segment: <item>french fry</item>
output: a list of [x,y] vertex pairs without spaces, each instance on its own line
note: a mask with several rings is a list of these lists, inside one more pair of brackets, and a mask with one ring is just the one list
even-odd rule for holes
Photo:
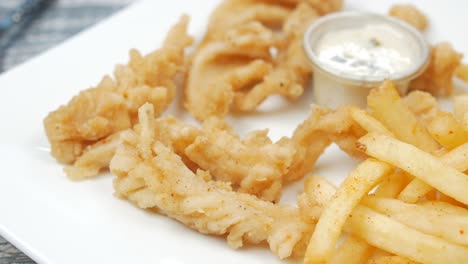
[[468,217],[460,214],[441,214],[439,210],[414,204],[410,204],[394,199],[381,198],[370,196],[362,200],[362,204],[388,216],[408,226],[425,233],[440,237],[448,241],[466,246],[468,245],[468,236],[464,233],[468,231]]
[[[386,81],[380,86],[371,90],[367,99],[368,105],[371,109],[373,113],[398,139],[411,144],[427,152],[434,152],[439,149],[439,145],[432,137],[426,129],[409,109],[400,97],[394,85],[391,81]],[[414,179],[412,183],[420,189],[424,190],[431,189],[427,184],[418,179]]]
[[460,123],[464,126],[465,130],[468,130],[468,96],[466,93],[465,95],[457,96],[454,97],[454,114]]
[[356,121],[362,128],[368,132],[376,132],[392,136],[394,134],[388,130],[382,123],[366,112],[366,111],[356,107],[352,107],[351,109],[350,107],[350,114],[354,121]]
[[424,207],[430,208],[432,210],[439,211],[437,212],[448,214],[461,215],[467,217],[468,217],[468,210],[445,202],[439,201],[425,201],[418,204]]
[[411,145],[385,135],[373,133],[369,133],[358,140],[357,147],[368,155],[389,163],[404,170],[447,195],[465,204],[468,204],[468,179],[466,175],[445,164],[437,158]]
[[453,111],[455,115],[456,118],[461,122],[465,121],[466,116],[468,113],[468,94],[465,94],[463,95],[454,96],[453,99]]
[[[359,264],[364,262],[370,255],[374,249],[364,241],[359,238],[350,235],[332,254],[329,263],[334,264],[348,263],[349,264]],[[324,178],[319,176],[309,176],[305,182],[305,191],[307,195],[306,198],[317,206],[312,210],[317,214],[317,220],[320,215],[322,210],[334,195],[337,189],[334,185]]]
[[427,128],[430,133],[440,144],[449,149],[452,149],[468,141],[468,130],[465,130],[461,123],[459,123],[451,113],[444,112],[440,111],[428,126]]
[[305,263],[311,264],[316,263],[325,263],[329,260],[334,249],[337,241],[341,233],[342,227],[353,209],[363,197],[391,171],[392,167],[385,163],[372,159],[368,159],[363,162],[346,178],[322,212],[306,251],[305,258]]
[[359,238],[349,235],[345,241],[341,243],[338,247],[333,253],[328,263],[331,264],[340,264],[344,263],[351,264],[358,264],[365,263],[368,258],[372,255],[373,251],[373,247],[368,245],[365,241]]
[[468,248],[448,242],[438,237],[422,233],[407,226],[382,214],[378,213],[367,207],[359,205],[354,210],[351,217],[349,217],[344,227],[344,230],[367,241],[369,244],[400,256],[406,257],[411,260],[423,263],[433,264],[448,263],[465,263],[468,255]]
[[383,197],[390,198],[397,197],[399,193],[403,190],[408,183],[410,179],[410,177],[406,172],[399,170],[397,170],[388,176],[378,187],[375,192],[375,196],[379,197]]
[[438,192],[438,196],[437,200],[443,202],[450,204],[455,206],[464,208],[465,206],[465,205],[457,201],[451,197],[448,196],[442,193]]
[[[440,156],[440,160],[446,164],[462,172],[468,170],[468,143],[466,143],[452,150],[441,157]],[[432,187],[421,181],[416,181],[414,180],[408,184],[404,190],[400,194],[398,198],[406,202],[413,203],[417,202],[421,197],[425,196],[428,192],[432,190]]]
[[368,105],[372,111],[373,115],[389,129],[398,139],[411,144],[425,151],[430,152],[436,151],[439,147],[439,145],[431,136],[423,125],[419,122],[417,118],[402,101],[395,87],[391,81],[386,81],[380,86],[371,90],[367,99]]
[[[440,238],[422,233],[384,215],[378,213],[367,207],[362,205],[358,205],[349,216],[344,227],[345,231],[354,235],[347,238],[349,240],[358,237],[362,238],[368,243],[379,248],[408,258],[414,261],[425,263],[464,263],[468,249],[464,247],[450,243]],[[429,201],[420,204],[420,206],[439,213],[452,213],[463,216],[468,216],[467,210],[441,202],[435,201]],[[364,244],[360,243],[357,248],[356,255],[349,259],[351,260],[361,256],[360,253],[373,248],[369,244],[367,249]],[[321,203],[327,206],[325,201],[332,198],[330,191],[317,193],[320,197]],[[320,187],[332,191],[335,187],[323,178],[320,182]],[[346,256],[348,253],[340,253],[338,251],[333,254],[331,260],[337,258],[341,255]],[[350,243],[345,241],[339,248],[343,247],[348,251],[348,244],[356,245],[355,242]],[[345,261],[340,263],[354,263]],[[413,246],[418,244],[418,248]]]
[[367,264],[418,264],[418,263],[408,259],[404,257],[398,256],[381,256],[376,258],[375,258],[368,261]]

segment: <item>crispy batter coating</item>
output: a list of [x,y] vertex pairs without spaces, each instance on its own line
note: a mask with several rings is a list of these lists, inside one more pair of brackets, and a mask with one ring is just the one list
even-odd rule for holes
[[222,121],[215,118],[205,121],[203,127],[203,131],[185,151],[186,155],[202,169],[209,171],[215,179],[231,183],[239,192],[252,194],[264,200],[271,201],[278,201],[281,195],[283,183],[283,178],[292,163],[292,159],[295,153],[295,149],[290,139],[284,138],[273,144],[267,135],[268,130],[252,131],[242,140]]
[[313,105],[311,113],[307,119],[302,124],[298,126],[294,132],[292,139],[296,147],[296,154],[290,169],[285,178],[289,180],[294,180],[302,178],[311,171],[317,160],[326,148],[333,142],[337,144],[342,150],[354,157],[361,158],[365,157],[355,148],[355,143],[359,138],[365,134],[365,131],[356,124],[350,115],[348,106],[343,106],[335,110]]
[[270,53],[270,48],[278,42],[278,39],[272,31],[258,22],[249,22],[226,31],[217,38],[202,44],[195,53],[191,63],[191,67],[188,75],[185,90],[185,106],[197,119],[204,120],[212,116],[216,116],[221,117],[227,114],[232,101],[234,97],[234,92],[243,89],[248,86],[261,80],[266,72],[272,67],[272,57]]
[[206,36],[193,56],[188,78],[185,89],[185,106],[198,120],[205,120],[212,116],[222,117],[228,113],[231,108],[238,111],[254,111],[268,96],[276,94],[289,99],[295,99],[302,95],[306,83],[310,78],[312,70],[302,48],[302,36],[308,25],[322,14],[338,10],[342,6],[342,1],[300,0],[279,1],[271,0],[226,0],[212,14]]
[[[79,171],[83,171],[82,177],[94,175],[98,167],[103,167],[109,157],[108,153],[110,146],[115,144],[108,144],[113,134],[129,128],[136,122],[137,110],[144,102],[150,102],[156,106],[155,114],[159,115],[170,103],[174,97],[176,88],[174,79],[181,70],[184,64],[184,49],[192,43],[192,38],[188,36],[186,32],[188,21],[188,16],[182,16],[179,22],[169,32],[165,41],[160,49],[143,57],[135,50],[130,51],[130,62],[126,65],[118,65],[115,70],[115,79],[106,76],[96,87],[83,91],[72,99],[69,103],[50,113],[44,120],[45,129],[51,145],[51,153],[58,161],[71,164],[85,152],[89,155],[76,163],[80,169],[67,171],[75,171],[69,175],[75,178],[79,178]],[[94,158],[102,160],[92,162],[84,161],[91,158],[93,153],[101,153]],[[94,164],[87,169],[85,164]],[[106,156],[102,151],[106,145]]]
[[114,155],[115,151],[117,147],[120,142],[120,136],[122,132],[117,132],[105,138],[92,145],[88,145],[84,150],[82,154],[76,160],[72,166],[65,167],[64,170],[70,179],[75,180],[79,180],[97,175],[102,169],[108,168],[110,161]]
[[389,11],[389,15],[397,18],[408,23],[421,31],[426,29],[428,25],[428,21],[425,15],[415,6],[411,4],[396,4],[391,7]]
[[206,36],[204,41],[210,41],[212,38],[217,39],[219,34],[228,29],[247,24],[251,22],[258,22],[270,28],[280,28],[290,12],[292,7],[300,0],[292,0],[288,1],[282,0],[225,0],[215,9],[211,15]]
[[298,209],[294,207],[273,204],[259,199],[252,195],[235,192],[231,190],[229,185],[221,182],[212,181],[209,172],[199,170],[194,174],[172,150],[160,142],[155,140],[153,111],[151,105],[147,104],[140,109],[140,117],[141,127],[139,133],[134,130],[122,133],[122,142],[111,162],[110,166],[111,170],[117,177],[114,181],[116,195],[129,200],[139,207],[146,209],[156,209],[161,213],[169,216],[202,233],[208,234],[221,235],[227,234],[227,240],[229,245],[234,248],[239,248],[245,243],[257,244],[266,241],[273,252],[281,258],[285,258],[293,255],[303,255],[305,244],[311,233],[314,225],[302,218]]
[[420,90],[429,92],[434,95],[450,95],[453,89],[452,80],[455,70],[460,64],[463,55],[455,51],[450,43],[446,42],[441,42],[441,43],[434,45],[431,49],[430,61],[428,67],[423,74],[410,83],[410,90]]
[[290,99],[296,99],[303,93],[305,84],[311,78],[312,70],[310,63],[307,58],[302,47],[302,37],[305,30],[313,21],[319,17],[318,13],[311,7],[304,3],[300,3],[296,8],[288,17],[283,26],[283,31],[286,35],[286,39],[283,46],[278,47],[278,55],[275,57],[273,70],[263,76],[263,81],[255,85],[249,90],[236,93],[234,99],[234,108],[244,111],[252,111],[269,96],[273,94],[279,94]]
[[[281,195],[282,187],[285,181],[284,177],[289,169],[295,152],[295,147],[290,139],[285,137],[273,144],[267,135],[269,130],[252,131],[242,139],[235,133],[229,125],[222,120],[215,118],[211,118],[204,122],[201,129],[182,122],[170,116],[155,118],[154,125],[154,138],[173,150],[194,173],[199,168],[209,171],[214,179],[228,183],[237,191],[251,194],[268,201],[278,201]],[[107,166],[108,161],[103,163],[100,159],[93,159],[86,153],[78,160],[81,167],[67,167],[69,174],[79,175],[91,170],[91,174],[100,168]],[[107,155],[109,161],[112,157],[117,142],[112,141],[93,150],[94,157],[100,153]],[[141,125],[137,124],[134,129],[138,134],[141,129]]]
[[303,2],[305,2],[311,6],[313,8],[317,10],[317,11],[320,15],[324,15],[333,12],[340,11],[343,5],[343,0],[303,0]]
[[455,76],[465,82],[468,83],[468,65],[464,64],[458,66],[455,71]]

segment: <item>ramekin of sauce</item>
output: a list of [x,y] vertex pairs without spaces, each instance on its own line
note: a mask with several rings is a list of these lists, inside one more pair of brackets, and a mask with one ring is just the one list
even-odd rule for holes
[[427,66],[429,59],[429,46],[421,33],[408,24],[390,17],[371,13],[351,12],[341,12],[322,17],[309,26],[304,35],[303,47],[313,66],[314,74],[312,83],[315,102],[320,105],[331,107],[336,107],[343,104],[352,104],[362,106],[366,106],[366,97],[370,89],[377,86],[386,79],[391,79],[396,85],[401,94],[405,94],[408,89],[409,82],[421,74]]

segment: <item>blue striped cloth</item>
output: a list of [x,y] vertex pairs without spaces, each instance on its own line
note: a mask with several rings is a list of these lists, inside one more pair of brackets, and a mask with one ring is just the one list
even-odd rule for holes
[[[37,16],[15,39],[6,49],[0,51],[0,64],[3,70],[7,70],[50,48],[59,43],[117,11],[135,0],[56,0],[46,9]],[[29,264],[34,262],[0,236],[0,264]],[[0,0],[0,19],[11,10],[23,2],[23,0]]]

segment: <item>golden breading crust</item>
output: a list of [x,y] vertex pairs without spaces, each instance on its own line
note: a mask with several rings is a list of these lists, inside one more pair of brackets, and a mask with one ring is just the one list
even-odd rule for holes
[[416,28],[421,31],[426,29],[428,25],[428,21],[425,15],[415,6],[411,4],[394,4],[389,11],[389,15],[395,17],[404,21],[408,23]]
[[255,195],[264,200],[271,201],[278,201],[281,196],[284,178],[283,177],[288,171],[295,153],[295,148],[291,140],[285,137],[273,144],[267,135],[268,130],[252,131],[242,140],[221,120],[213,118],[204,122],[202,132],[195,140],[185,151],[188,158],[194,162],[201,168],[210,172],[216,180],[230,182],[237,191],[250,194]]
[[141,127],[138,134],[135,130],[123,132],[122,142],[111,162],[110,169],[117,177],[114,181],[116,195],[129,200],[139,207],[145,209],[156,209],[160,212],[183,223],[189,227],[206,234],[222,235],[227,234],[227,240],[229,245],[234,248],[239,248],[245,243],[257,244],[266,241],[269,245],[271,250],[281,258],[285,258],[294,255],[303,255],[305,244],[309,238],[314,225],[302,218],[298,209],[294,207],[279,205],[264,201],[248,194],[233,192],[228,184],[211,180],[211,176],[208,172],[199,170],[194,174],[172,150],[159,141],[155,140],[153,110],[152,106],[148,104],[140,108],[140,119]]
[[185,106],[198,120],[205,120],[212,116],[222,117],[228,113],[230,109],[242,111],[253,111],[270,95],[277,94],[290,99],[295,99],[302,95],[306,83],[310,78],[312,70],[302,48],[302,39],[303,33],[307,26],[322,14],[338,10],[342,6],[342,1],[311,1],[237,0],[226,0],[212,14],[206,35],[194,54],[192,59],[185,89]]
[[441,95],[450,95],[453,89],[452,78],[456,69],[461,63],[463,55],[454,50],[451,44],[447,42],[441,42],[441,43],[434,45],[431,49],[430,61],[428,67],[423,74],[410,83],[410,90],[419,90],[426,91],[436,96]]
[[296,154],[290,169],[284,178],[288,180],[294,180],[302,178],[311,171],[317,160],[326,148],[333,142],[337,144],[341,149],[354,157],[361,158],[365,157],[355,148],[355,143],[359,138],[365,134],[365,131],[354,122],[349,113],[349,107],[343,106],[335,110],[333,110],[313,105],[312,110],[309,116],[302,124],[298,126],[294,132],[292,139],[296,147]]
[[[118,65],[115,70],[115,79],[106,76],[96,87],[83,91],[72,99],[69,103],[50,113],[44,120],[45,129],[51,145],[51,155],[61,162],[68,163],[77,162],[77,167],[87,163],[80,158],[84,152],[93,153],[92,148],[102,148],[103,143],[99,141],[107,138],[113,134],[129,128],[135,123],[138,109],[144,102],[149,102],[155,105],[155,114],[158,115],[168,107],[175,95],[175,77],[183,68],[185,62],[184,55],[184,49],[192,43],[192,38],[186,34],[188,22],[188,16],[182,16],[179,22],[170,30],[162,48],[143,57],[135,50],[130,51],[130,62],[126,65]],[[96,170],[96,166],[88,170],[82,177],[92,176]],[[74,178],[80,178],[79,173],[74,173]],[[103,161],[101,167],[106,167]]]

